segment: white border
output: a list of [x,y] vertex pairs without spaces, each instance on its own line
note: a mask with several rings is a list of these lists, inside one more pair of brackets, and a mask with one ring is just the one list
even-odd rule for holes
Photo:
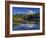
[[[10,34],[17,34],[28,33],[35,33],[42,32],[42,6],[30,5],[22,5],[14,4],[10,4]],[[27,30],[23,31],[25,30],[21,31],[12,31],[12,7],[23,7],[27,8],[25,7],[30,8],[40,8],[40,30]]]

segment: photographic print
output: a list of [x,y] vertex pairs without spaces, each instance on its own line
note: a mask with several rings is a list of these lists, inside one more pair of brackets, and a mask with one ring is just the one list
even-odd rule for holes
[[[35,35],[43,35],[44,33],[44,3],[35,3],[31,2],[33,3],[29,2],[28,3],[26,2],[6,2],[6,34],[7,32],[6,36],[14,36],[12,37],[21,36],[28,36],[32,35],[30,36]],[[8,8],[7,9],[7,7],[8,7]]]
[[13,28],[13,31],[26,30],[39,30],[40,28],[40,8],[31,8],[19,7],[13,7],[12,11],[13,9],[12,15],[13,13],[13,26],[12,24]]

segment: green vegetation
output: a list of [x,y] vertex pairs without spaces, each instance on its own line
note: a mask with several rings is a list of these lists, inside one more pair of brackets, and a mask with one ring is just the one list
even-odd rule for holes
[[25,23],[30,24],[35,22],[39,22],[40,20],[39,21],[40,18],[35,18],[35,21],[33,18],[33,21],[29,21],[25,20],[30,16],[30,17],[33,16],[38,16],[39,17],[41,15],[39,14],[29,14],[25,15],[21,14],[16,14],[18,15],[13,15],[13,22],[16,24],[20,24],[24,23],[25,25]]

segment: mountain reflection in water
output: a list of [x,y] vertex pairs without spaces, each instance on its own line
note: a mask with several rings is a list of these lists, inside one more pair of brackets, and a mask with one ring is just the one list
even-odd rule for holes
[[13,31],[20,30],[39,30],[40,28],[40,23],[34,23],[30,24],[22,24],[16,25],[18,24],[13,24]]

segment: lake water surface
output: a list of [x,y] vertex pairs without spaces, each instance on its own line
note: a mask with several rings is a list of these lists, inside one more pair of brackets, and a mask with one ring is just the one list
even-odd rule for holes
[[16,25],[18,24],[13,24],[13,31],[24,30],[39,30],[40,28],[40,23],[33,23],[35,24],[31,23],[33,24],[22,24]]

